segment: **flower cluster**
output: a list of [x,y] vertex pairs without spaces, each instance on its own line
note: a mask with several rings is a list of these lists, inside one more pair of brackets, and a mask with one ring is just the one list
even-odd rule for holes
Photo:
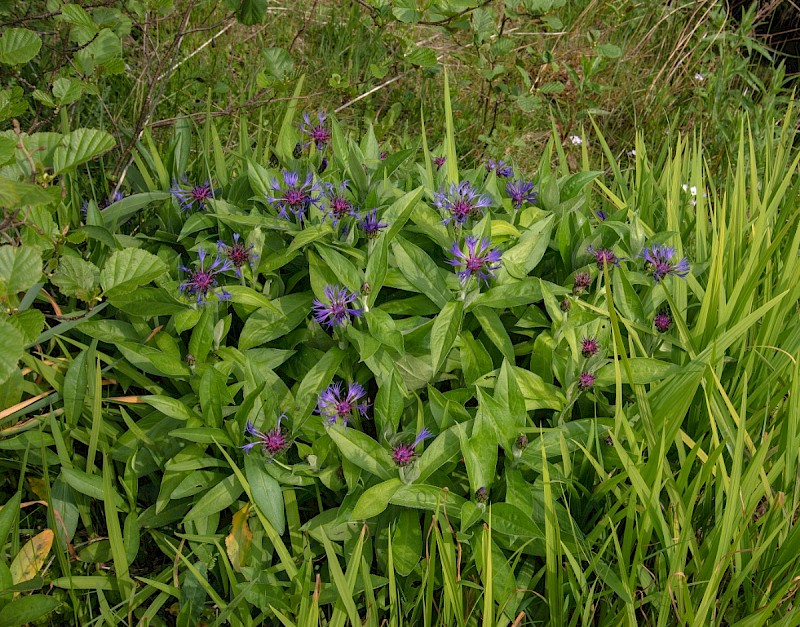
[[501,264],[501,251],[496,247],[492,247],[491,241],[486,238],[481,239],[468,235],[465,239],[465,248],[460,248],[458,242],[454,242],[450,251],[454,257],[447,262],[457,268],[462,268],[457,271],[462,284],[474,276],[488,285],[488,280],[494,277]]
[[434,193],[434,204],[445,216],[442,223],[446,224],[452,222],[458,226],[463,226],[470,217],[477,218],[482,217],[485,208],[490,206],[492,202],[489,196],[480,194],[469,182],[465,181],[459,184],[451,184],[448,191],[441,190]]

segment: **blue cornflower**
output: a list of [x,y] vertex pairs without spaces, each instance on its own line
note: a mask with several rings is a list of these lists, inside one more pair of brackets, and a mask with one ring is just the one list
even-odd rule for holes
[[496,161],[490,158],[488,162],[485,166],[487,172],[495,171],[497,178],[512,178],[514,173],[512,167],[501,160]]
[[307,173],[304,183],[300,184],[299,173],[285,170],[282,173],[282,184],[276,179],[272,180],[271,186],[276,195],[267,197],[267,201],[277,207],[279,217],[289,220],[289,211],[301,222],[304,220],[306,212],[311,205],[319,206],[321,198],[319,183],[315,182],[312,173]]
[[330,327],[337,327],[346,325],[353,317],[359,317],[363,315],[363,309],[350,307],[349,305],[357,300],[358,294],[349,292],[346,288],[333,285],[326,285],[323,291],[325,296],[329,303],[327,304],[317,299],[313,300],[313,313],[316,321],[321,324],[325,324]]
[[248,246],[240,241],[240,235],[234,232],[233,237],[234,243],[230,246],[221,241],[217,241],[218,252],[226,259],[230,262],[235,269],[237,276],[241,277],[241,268],[245,265],[251,264],[258,259],[258,255],[253,252],[254,244]]
[[594,249],[591,245],[587,247],[587,251],[594,256],[597,264],[600,269],[604,268],[604,264],[610,266],[614,265],[619,267],[619,263],[622,258],[617,258],[616,254],[612,250],[604,248]]
[[181,294],[188,296],[195,296],[198,304],[206,303],[210,293],[216,294],[220,300],[228,300],[232,297],[223,287],[217,292],[217,275],[233,269],[233,264],[228,260],[217,255],[207,268],[205,261],[207,252],[201,248],[198,252],[199,262],[197,269],[191,269],[181,265],[181,269],[190,275],[179,287]]
[[341,381],[332,384],[321,393],[318,398],[317,411],[323,418],[325,424],[334,424],[339,420],[344,426],[348,423],[354,411],[358,411],[364,418],[370,405],[369,400],[359,401],[366,395],[366,391],[359,383],[355,382],[349,384],[346,394],[344,394]]
[[492,243],[487,237],[479,241],[478,238],[469,235],[465,237],[466,250],[460,249],[458,242],[454,242],[450,250],[455,257],[448,262],[456,268],[464,267],[457,272],[462,283],[466,283],[472,276],[477,276],[479,282],[482,281],[488,285],[488,279],[494,277],[501,264],[501,252],[497,247],[491,248]]
[[324,150],[331,139],[331,131],[325,125],[326,116],[323,112],[318,112],[318,123],[313,123],[310,119],[308,113],[303,114],[304,123],[300,124],[300,130],[304,133],[309,136],[309,141],[303,145],[308,146],[313,142],[319,152]]
[[605,221],[607,218],[607,214],[605,211],[601,210],[597,210],[595,213],[596,217],[601,221]]
[[676,253],[676,249],[670,246],[653,244],[651,247],[645,247],[641,254],[646,262],[646,267],[652,274],[655,281],[658,282],[671,273],[684,279],[688,275],[690,268],[688,260],[684,257],[676,263],[672,264],[672,259]]
[[513,180],[506,183],[506,192],[514,204],[515,207],[518,211],[526,201],[531,204],[535,203],[538,197],[538,193],[533,182],[524,180]]
[[189,211],[195,209],[202,209],[206,204],[208,199],[213,198],[215,192],[210,181],[206,181],[201,185],[192,185],[188,183],[187,179],[184,175],[179,181],[173,178],[173,184],[169,191],[178,201],[181,207],[185,211]]
[[247,453],[256,446],[261,445],[265,454],[271,460],[276,456],[288,449],[291,443],[286,432],[281,426],[281,421],[287,417],[283,414],[278,417],[277,426],[266,432],[259,431],[248,419],[245,429],[245,434],[258,439],[239,447]]
[[413,442],[409,443],[402,443],[394,447],[391,452],[392,458],[397,466],[404,467],[410,464],[416,459],[417,455],[415,451],[416,446],[433,435],[427,428],[423,428],[418,434]]
[[328,209],[325,213],[325,217],[331,217],[334,228],[339,221],[348,216],[355,216],[356,212],[354,207],[350,200],[345,196],[345,192],[348,188],[348,181],[346,180],[339,185],[338,189],[332,184],[327,184],[324,194],[327,204]]
[[386,223],[380,222],[377,216],[377,209],[373,209],[367,213],[365,217],[358,222],[358,226],[363,230],[368,238],[374,238],[378,236],[382,230],[390,226]]
[[464,225],[469,217],[477,218],[483,215],[483,209],[491,205],[492,201],[489,196],[479,194],[469,182],[465,181],[459,184],[451,184],[447,193],[442,190],[434,193],[434,205],[447,215],[442,223],[446,224],[452,221],[459,225]]

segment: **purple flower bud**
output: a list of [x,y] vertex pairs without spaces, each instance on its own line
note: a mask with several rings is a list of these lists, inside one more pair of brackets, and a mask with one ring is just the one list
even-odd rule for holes
[[579,376],[578,383],[579,388],[584,391],[589,389],[595,384],[596,376],[592,373],[587,371],[583,371]]
[[415,440],[410,443],[402,443],[396,446],[392,450],[391,455],[396,465],[400,467],[404,467],[410,464],[416,459],[417,455],[415,451],[416,446],[426,439],[432,437],[432,433],[427,428],[423,428],[418,434]]
[[596,337],[586,337],[581,340],[581,352],[583,357],[588,358],[593,356],[599,352],[599,346]]

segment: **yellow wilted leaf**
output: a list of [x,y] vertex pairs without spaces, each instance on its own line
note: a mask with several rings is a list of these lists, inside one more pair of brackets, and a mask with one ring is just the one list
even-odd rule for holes
[[45,560],[51,549],[54,537],[54,533],[51,529],[46,529],[32,538],[21,549],[13,561],[10,568],[13,583],[18,584],[29,580],[36,576],[44,564]]
[[46,499],[46,490],[44,480],[39,478],[32,477],[28,477],[28,480],[31,491],[42,500],[45,501]]
[[246,562],[249,552],[253,535],[247,523],[251,505],[248,503],[233,516],[231,533],[226,537],[225,542],[228,556],[235,571],[240,572],[242,567]]

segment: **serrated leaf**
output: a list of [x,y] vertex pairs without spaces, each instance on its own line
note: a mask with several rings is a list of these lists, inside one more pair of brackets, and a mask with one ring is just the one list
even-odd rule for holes
[[42,258],[38,249],[30,246],[24,246],[16,247],[8,245],[0,246],[0,299],[26,291],[38,282],[42,273]]
[[52,90],[58,104],[62,106],[77,101],[83,93],[83,84],[79,81],[67,78],[59,78],[54,81]]
[[0,38],[0,63],[11,65],[17,65],[26,63],[34,58],[38,53],[42,45],[41,39],[35,32],[22,28],[13,28],[5,31]]
[[85,302],[90,302],[96,294],[100,278],[100,270],[92,263],[78,257],[66,256],[61,258],[58,268],[51,279],[52,283],[56,285],[65,296],[75,297]]
[[115,251],[106,263],[100,275],[100,280],[105,298],[111,298],[128,294],[140,286],[145,285],[165,273],[167,269],[166,265],[160,258],[142,249],[127,248],[120,251]]
[[53,152],[53,166],[56,174],[61,174],[73,170],[79,165],[93,159],[114,147],[116,142],[110,134],[104,131],[93,129],[82,128],[71,132],[63,137]]

